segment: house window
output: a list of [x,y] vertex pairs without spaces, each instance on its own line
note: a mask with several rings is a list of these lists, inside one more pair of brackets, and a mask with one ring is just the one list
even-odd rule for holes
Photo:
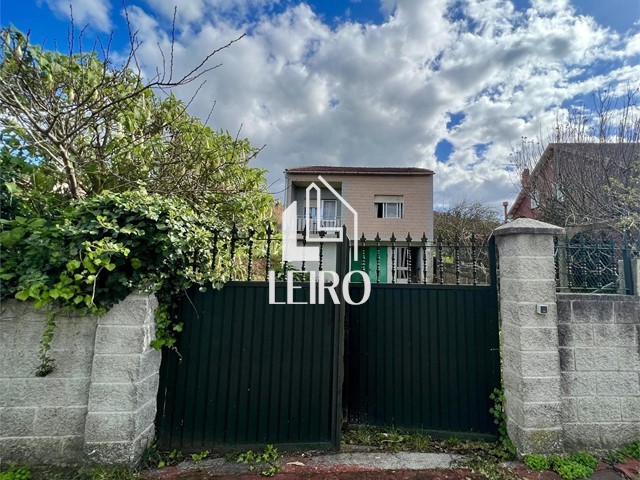
[[565,201],[565,197],[564,193],[560,187],[556,184],[553,185],[554,196],[556,200],[560,202],[564,202]]
[[338,225],[336,225],[337,213],[337,204],[336,200],[322,200],[322,219],[324,227],[334,227]]
[[538,192],[533,192],[530,199],[531,208],[534,209],[538,208],[539,207],[538,196]]
[[374,216],[377,218],[403,218],[404,214],[403,209],[403,196],[375,195],[374,198]]

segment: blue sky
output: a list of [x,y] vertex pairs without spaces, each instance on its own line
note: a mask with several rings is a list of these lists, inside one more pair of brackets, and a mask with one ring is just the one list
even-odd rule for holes
[[[640,0],[359,0],[298,2],[291,0],[179,0],[176,24],[175,70],[186,72],[210,51],[247,32],[247,37],[214,58],[223,65],[205,76],[206,82],[189,110],[204,119],[215,101],[210,126],[235,132],[239,129],[257,146],[267,145],[255,163],[269,171],[268,179],[275,194],[282,189],[282,171],[289,166],[324,164],[383,166],[420,166],[435,169],[435,201],[439,206],[464,198],[500,205],[515,198],[517,180],[507,167],[511,148],[523,135],[532,138],[549,129],[557,116],[566,115],[567,109],[600,87],[621,91],[629,83],[640,83]],[[77,27],[88,25],[84,45],[89,49],[97,36],[106,41],[112,31],[115,58],[127,49],[128,37],[121,1],[102,0],[27,0],[1,3],[0,23],[31,31],[32,41],[66,51],[70,3]],[[162,61],[158,46],[168,52],[173,2],[166,0],[127,1],[130,22],[142,43],[138,56],[144,74],[150,77]],[[180,98],[190,99],[198,85],[193,84],[175,91]]]

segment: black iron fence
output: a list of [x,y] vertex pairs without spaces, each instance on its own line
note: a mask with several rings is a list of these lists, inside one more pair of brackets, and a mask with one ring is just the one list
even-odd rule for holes
[[481,285],[490,283],[490,250],[487,237],[472,235],[465,240],[458,238],[446,242],[442,237],[432,240],[423,233],[422,237],[414,239],[409,232],[405,238],[397,238],[393,232],[390,238],[383,240],[378,233],[373,239],[367,239],[364,234],[359,240],[358,247],[361,251],[359,269],[368,272],[373,283],[413,283],[451,285]]
[[[379,234],[368,238],[363,234],[358,240],[358,259],[351,262],[351,270],[367,271],[372,283],[410,283],[453,285],[485,285],[490,283],[491,250],[488,245],[488,237],[472,235],[464,239],[457,238],[446,240],[442,238],[430,239],[423,233],[421,237],[413,238],[410,233],[404,238],[393,235],[383,238]],[[301,246],[315,245],[319,249],[319,261],[282,262],[282,234],[269,226],[261,232],[233,228],[213,232],[211,254],[206,258],[194,258],[194,263],[208,261],[210,270],[223,269],[229,273],[224,280],[243,281],[268,281],[270,271],[274,271],[276,280],[284,280],[287,271],[303,272],[335,270],[335,256],[332,250],[337,243],[307,242],[305,230],[298,234],[298,241]],[[336,233],[320,231],[317,236],[321,239]],[[302,279],[304,274],[296,274],[296,279]]]
[[604,293],[633,294],[634,289],[632,267],[632,259],[640,257],[640,239],[633,241],[626,236],[618,237],[590,237],[582,235],[571,238],[567,237],[554,237],[554,248],[557,291],[584,293]]

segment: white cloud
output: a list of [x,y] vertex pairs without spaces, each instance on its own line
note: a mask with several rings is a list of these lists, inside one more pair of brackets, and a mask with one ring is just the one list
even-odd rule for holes
[[[599,25],[593,18],[578,15],[566,0],[533,0],[530,9],[518,12],[508,0],[467,0],[456,2],[454,12],[451,1],[383,0],[380,7],[386,17],[382,24],[346,22],[331,27],[306,4],[286,4],[273,14],[274,0],[191,0],[181,2],[177,22],[175,71],[186,72],[209,51],[248,31],[247,37],[215,57],[213,63],[222,62],[222,67],[206,75],[207,82],[190,111],[204,118],[215,101],[212,126],[235,132],[242,123],[244,133],[257,146],[266,145],[256,164],[270,170],[269,181],[279,180],[285,167],[308,164],[425,166],[436,170],[436,200],[455,200],[460,193],[498,205],[515,195],[511,176],[505,169],[511,147],[522,136],[534,137],[553,123],[561,102],[610,84],[640,78],[640,68],[631,55],[637,55],[638,34],[625,37]],[[156,43],[169,50],[167,22],[154,19],[172,17],[173,8],[161,0],[147,0],[148,10],[131,6],[130,16],[144,43],[139,53],[145,69],[152,73],[162,62]],[[444,137],[456,148],[447,163],[436,163],[435,146]],[[446,124],[453,112],[464,112],[465,120],[454,129],[447,131]],[[175,92],[184,98],[192,97],[196,84]],[[478,155],[477,144],[489,145]],[[281,181],[272,190],[283,188]]]
[[103,32],[109,32],[111,28],[110,12],[111,6],[109,0],[46,0],[47,6],[57,15],[63,18],[71,18],[71,11],[73,16],[74,22],[80,28],[87,24],[96,29]]

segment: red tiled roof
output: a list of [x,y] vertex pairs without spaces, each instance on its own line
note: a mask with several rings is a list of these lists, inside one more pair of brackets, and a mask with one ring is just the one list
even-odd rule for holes
[[428,169],[412,167],[353,167],[331,166],[305,166],[303,167],[294,167],[286,169],[284,173],[302,173],[306,174],[313,173],[356,174],[362,173],[366,174],[395,175],[434,175],[433,171]]

